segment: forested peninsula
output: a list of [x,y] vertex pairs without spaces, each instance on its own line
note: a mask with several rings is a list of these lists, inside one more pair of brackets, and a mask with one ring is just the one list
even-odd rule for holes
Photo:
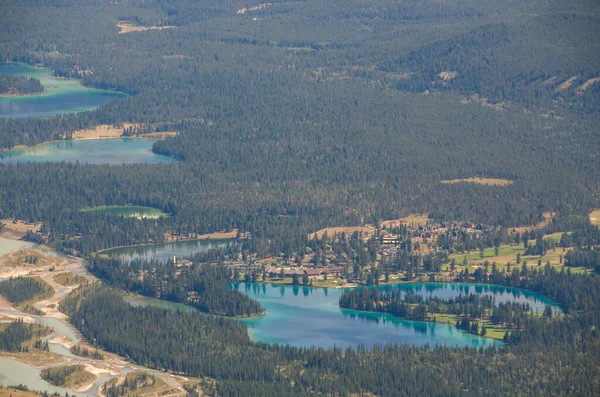
[[22,76],[4,75],[0,75],[0,96],[12,96],[27,95],[38,94],[44,92],[44,88],[41,83],[40,80],[35,78]]

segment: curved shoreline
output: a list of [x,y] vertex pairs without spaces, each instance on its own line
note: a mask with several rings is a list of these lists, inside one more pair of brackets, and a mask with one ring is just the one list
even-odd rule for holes
[[117,249],[126,248],[131,248],[149,246],[162,245],[180,243],[196,241],[205,241],[209,240],[214,241],[240,241],[236,238],[214,237],[221,234],[223,232],[216,232],[209,234],[205,234],[193,239],[187,239],[179,240],[167,241],[160,243],[148,243],[129,245],[121,246],[117,246],[96,251],[90,255],[95,255],[102,254],[108,251]]
[[31,97],[42,96],[50,93],[45,89],[41,92],[39,92],[28,94],[11,94],[3,93],[5,94],[0,94],[0,99],[7,99],[26,98]]
[[[51,140],[38,143],[32,146],[22,145],[17,145],[11,148],[0,148],[0,153],[9,152],[15,150],[23,150],[34,149],[48,144],[57,143],[66,143],[80,141],[78,142],[91,141],[97,141],[123,139],[136,139],[155,140],[153,141],[160,140],[155,137],[147,136],[139,135],[112,137],[86,138],[65,139],[55,140]],[[164,155],[152,152],[152,153],[160,156],[164,156]],[[174,157],[169,157],[174,159]]]

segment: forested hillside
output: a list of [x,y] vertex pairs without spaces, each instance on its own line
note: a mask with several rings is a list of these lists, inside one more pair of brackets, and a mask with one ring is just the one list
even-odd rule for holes
[[[0,148],[35,144],[103,123],[136,122],[180,131],[177,137],[155,143],[154,151],[184,160],[176,165],[101,167],[81,165],[38,165],[0,166],[0,216],[45,221],[50,227],[50,243],[82,254],[117,245],[162,241],[165,232],[201,233],[237,227],[254,235],[250,248],[263,254],[285,252],[303,247],[305,233],[330,225],[371,223],[413,212],[428,212],[438,219],[470,219],[503,226],[532,225],[547,211],[582,214],[598,204],[600,140],[598,134],[598,58],[600,50],[592,38],[600,25],[598,5],[591,1],[559,2],[476,1],[373,3],[327,1],[277,2],[256,8],[243,2],[131,1],[3,1],[0,59],[45,64],[62,76],[81,77],[83,84],[131,94],[93,111],[44,118],[0,119]],[[152,222],[95,214],[78,214],[77,210],[97,205],[150,204],[175,216]],[[515,181],[504,188],[468,184],[442,185],[439,181],[473,176],[497,177]]]
[[[127,93],[95,110],[44,117],[0,118],[0,151],[69,138],[75,130],[134,122],[145,131],[178,131],[153,145],[153,151],[180,160],[169,164],[91,165],[79,163],[0,164],[0,218],[42,223],[39,235],[28,237],[89,260],[89,270],[110,286],[94,285],[73,292],[59,305],[87,340],[142,365],[203,379],[203,392],[210,396],[231,396],[596,395],[600,394],[599,277],[546,266],[537,268],[478,266],[472,280],[529,289],[555,300],[564,311],[562,316],[529,316],[526,306],[497,305],[468,296],[453,301],[401,302],[399,297],[370,297],[364,292],[347,293],[343,305],[368,310],[384,301],[390,314],[426,321],[425,302],[440,314],[470,311],[469,321],[485,313],[508,326],[507,345],[486,349],[396,346],[320,349],[253,343],[244,324],[211,314],[246,317],[264,311],[259,303],[227,286],[236,273],[215,263],[239,255],[248,270],[256,258],[298,259],[311,249],[315,265],[329,243],[357,274],[378,259],[378,242],[354,236],[334,244],[327,238],[309,240],[308,234],[329,226],[375,224],[416,212],[436,221],[468,221],[469,228],[453,230],[434,241],[421,266],[434,279],[453,252],[490,249],[532,238],[537,243],[523,248],[523,254],[538,254],[550,247],[573,248],[564,258],[566,268],[598,269],[598,228],[591,228],[588,213],[600,205],[600,2],[593,0],[500,0],[392,1],[325,0],[254,2],[233,0],[0,0],[0,61],[44,65],[61,77],[79,78],[84,86]],[[206,233],[239,229],[239,245],[193,256],[194,263],[124,262],[91,254],[110,247],[190,239]],[[129,305],[115,288],[196,306],[202,312],[186,313]],[[384,270],[402,270],[412,280],[412,260],[422,261],[409,235],[400,233],[397,257],[382,261]],[[0,292],[13,302],[24,302],[47,291],[31,277],[2,282]],[[81,210],[106,205],[134,205],[158,208],[170,216],[152,219]],[[0,343],[15,351],[34,332],[18,321],[0,331]],[[43,90],[38,80],[1,76],[0,92],[34,93]],[[500,178],[504,183],[494,186],[467,182],[473,177]],[[0,110],[27,99],[3,95]],[[369,268],[370,285],[379,281],[381,268]],[[512,230],[544,222],[537,231],[518,233]],[[564,231],[560,240],[545,241],[544,235]],[[471,280],[468,266],[456,279]],[[483,223],[484,232],[465,231]]]

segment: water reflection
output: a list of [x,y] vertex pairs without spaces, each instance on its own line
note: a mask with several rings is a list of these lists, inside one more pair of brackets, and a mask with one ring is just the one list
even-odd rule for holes
[[[430,345],[487,346],[501,343],[492,339],[480,337],[457,330],[453,324],[417,322],[400,319],[384,313],[373,313],[342,309],[337,305],[343,290],[338,288],[315,288],[310,286],[240,283],[231,286],[259,301],[266,310],[266,315],[240,320],[249,327],[253,340],[271,343],[287,343],[298,346],[344,347],[363,345],[370,348],[376,344],[401,343],[416,345]],[[471,293],[488,294],[494,297],[497,302],[516,301],[527,302],[533,307],[543,309],[545,304],[552,304],[551,301],[531,292],[510,288],[485,285],[434,283],[392,285],[377,287],[383,290],[399,289],[401,293],[413,291],[424,296],[436,296],[448,298]]]
[[183,241],[171,243],[135,246],[116,248],[101,252],[112,257],[117,257],[126,261],[130,261],[136,259],[155,260],[159,261],[172,260],[173,257],[182,258],[188,257],[194,254],[208,251],[217,248],[223,248],[230,244],[236,244],[231,240],[224,240],[209,239],[205,240],[197,240]]

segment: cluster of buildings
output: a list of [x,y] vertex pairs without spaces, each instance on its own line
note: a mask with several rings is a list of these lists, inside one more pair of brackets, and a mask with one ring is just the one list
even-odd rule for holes
[[278,266],[272,265],[266,268],[265,271],[268,277],[272,278],[281,277],[283,268],[283,273],[284,277],[292,277],[296,276],[300,278],[306,275],[311,279],[322,278],[326,276],[339,277],[344,274],[345,270],[344,266],[326,267],[320,267],[312,268],[303,266],[293,267]]

